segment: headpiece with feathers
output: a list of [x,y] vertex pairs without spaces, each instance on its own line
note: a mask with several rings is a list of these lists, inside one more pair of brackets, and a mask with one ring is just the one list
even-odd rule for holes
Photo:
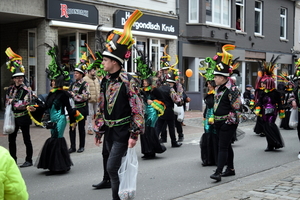
[[276,57],[273,55],[270,61],[270,62],[263,61],[261,64],[262,64],[263,68],[263,75],[260,81],[261,82],[265,82],[266,84],[266,88],[264,88],[269,90],[275,88],[275,81],[276,75],[275,77],[274,71],[276,68],[276,63],[279,59],[280,57],[279,55]]
[[136,73],[138,77],[142,80],[143,80],[155,75],[155,74],[152,70],[151,65],[149,61],[145,55],[140,51],[139,50],[137,51],[139,56],[135,59],[135,63],[137,64],[137,71]]
[[12,77],[20,76],[24,76],[25,74],[25,69],[23,65],[22,64],[22,57],[19,55],[13,52],[11,48],[9,47],[8,47],[5,52],[8,57],[8,61],[6,62],[7,68],[11,72],[13,73]]
[[166,50],[168,46],[167,44],[164,48],[164,54],[160,59],[160,69],[165,69],[174,68],[178,63],[178,57],[176,54],[176,62],[172,65],[170,65],[171,57],[169,54],[167,54]]
[[103,37],[100,29],[102,25],[98,25],[96,31],[96,38],[95,47],[96,51],[95,56],[92,51],[86,43],[86,45],[93,60],[90,65],[89,65],[87,70],[89,70],[93,69],[97,70],[97,75],[101,77],[104,77],[107,73],[108,72],[104,71],[104,67],[102,63],[103,59],[103,57],[102,53],[105,49],[105,41]]
[[[204,77],[207,81],[211,81],[214,80],[214,70],[216,66],[216,60],[215,62],[212,58],[208,57],[206,58],[205,59],[205,60],[200,61],[199,74]],[[203,72],[203,73],[201,72],[202,70]]]
[[294,80],[299,80],[300,78],[300,58],[298,58],[298,59],[295,63],[295,73],[293,79]]
[[53,80],[57,78],[61,75],[63,76],[65,81],[69,81],[70,79],[69,72],[64,70],[65,69],[61,66],[60,61],[58,55],[58,47],[55,43],[53,47],[46,43],[43,44],[50,49],[48,50],[47,54],[53,59],[51,61],[46,69],[46,71],[47,75],[50,80]]

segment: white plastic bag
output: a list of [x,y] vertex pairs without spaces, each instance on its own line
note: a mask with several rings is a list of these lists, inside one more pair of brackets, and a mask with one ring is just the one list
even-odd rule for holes
[[184,110],[183,106],[179,106],[180,110],[181,108],[181,112],[177,117],[177,121],[179,122],[183,122],[184,118]]
[[294,109],[293,108],[289,111],[291,111],[290,116],[289,123],[289,127],[292,128],[296,128],[298,125],[298,108]]
[[128,148],[127,153],[122,159],[122,163],[118,172],[120,182],[118,194],[121,200],[127,200],[134,199],[136,195],[136,184],[138,168],[138,161],[136,152],[134,147],[132,148]]
[[177,106],[177,104],[174,104],[174,110],[173,108],[174,112],[175,115],[180,115],[181,114],[183,110],[183,106]]
[[10,134],[14,132],[15,128],[15,121],[14,114],[12,110],[12,105],[10,104],[8,105],[7,106],[5,112],[3,128],[3,134]]

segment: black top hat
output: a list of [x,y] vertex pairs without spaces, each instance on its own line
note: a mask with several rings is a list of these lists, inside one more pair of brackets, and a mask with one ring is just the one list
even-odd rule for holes
[[9,59],[6,64],[8,69],[13,73],[12,78],[20,76],[25,76],[25,69],[23,65],[22,64],[22,57],[19,55],[13,52],[11,48],[9,47],[8,47],[5,52]]
[[134,41],[132,37],[131,29],[134,22],[138,20],[143,14],[140,10],[135,10],[130,16],[127,20],[124,25],[124,29],[123,33],[115,30],[110,31],[107,36],[106,42],[107,42],[106,46],[106,50],[102,53],[104,57],[109,57],[115,60],[116,60],[122,64],[130,58],[131,54],[131,48],[134,43]]
[[232,74],[233,70],[231,66],[232,64],[232,59],[233,55],[227,52],[229,50],[233,50],[235,49],[235,45],[234,45],[227,44],[222,47],[222,53],[217,53],[218,58],[215,58],[216,62],[216,66],[214,70],[214,74],[217,75],[221,75],[227,77],[228,77]]

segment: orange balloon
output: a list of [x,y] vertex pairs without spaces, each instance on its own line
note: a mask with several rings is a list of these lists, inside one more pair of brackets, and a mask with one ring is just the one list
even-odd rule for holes
[[187,77],[191,77],[193,75],[193,71],[191,69],[187,69],[185,73]]

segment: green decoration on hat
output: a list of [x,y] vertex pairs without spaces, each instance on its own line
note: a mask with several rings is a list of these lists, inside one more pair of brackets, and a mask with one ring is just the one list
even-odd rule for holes
[[61,75],[64,76],[64,80],[67,81],[71,80],[70,79],[69,72],[64,70],[66,69],[65,68],[61,66],[60,62],[58,58],[58,46],[54,44],[54,46],[53,47],[46,43],[45,44],[49,49],[49,51],[47,53],[52,59],[47,68],[46,67],[46,72],[49,79],[52,80],[56,79],[57,78]]

